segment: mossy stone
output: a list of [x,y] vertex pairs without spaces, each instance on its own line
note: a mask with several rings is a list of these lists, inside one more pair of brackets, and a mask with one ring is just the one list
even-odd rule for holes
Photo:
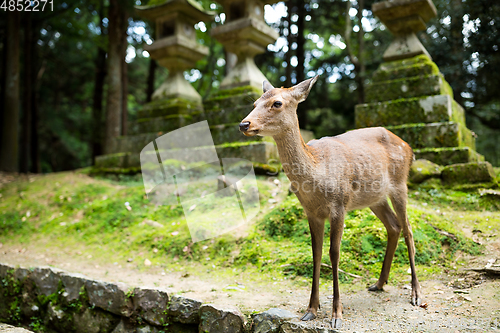
[[439,178],[441,174],[442,167],[436,164],[424,159],[421,159],[414,161],[410,169],[409,180],[413,183],[421,183],[430,178]]
[[450,165],[442,169],[442,178],[445,183],[450,184],[478,183],[486,183],[495,182],[495,174],[492,165],[488,162],[475,162],[471,163],[465,163]]
[[366,87],[365,101],[369,103],[378,102],[423,96],[440,95],[448,95],[453,97],[452,91],[445,79],[440,73],[436,75],[430,75],[406,78],[392,80],[372,83]]
[[138,119],[158,117],[171,115],[178,114],[186,114],[203,111],[203,106],[195,102],[186,99],[180,98],[172,98],[170,99],[162,99],[153,101],[143,106],[142,109],[137,112]]
[[435,63],[431,59],[424,55],[421,55],[413,58],[389,62],[381,64],[379,68],[373,73],[373,81],[376,82],[405,78],[418,76],[435,75],[439,74],[439,69]]
[[355,110],[355,124],[357,128],[377,126],[385,126],[409,124],[424,123],[447,122],[455,119],[459,120],[461,115],[454,115],[454,112],[461,112],[457,109],[452,109],[452,100],[450,96],[446,95],[431,96],[402,99],[397,100],[356,105]]
[[471,131],[467,129],[464,125],[452,122],[439,122],[441,123],[421,124],[412,124],[393,126],[387,126],[386,128],[403,139],[414,149],[437,147],[469,147],[474,150],[475,148],[475,140],[472,135]]
[[203,112],[194,112],[190,114],[174,114],[165,116],[149,118],[142,118],[134,122],[129,125],[129,130],[128,135],[133,135],[149,133],[154,132],[158,132],[164,133],[172,131],[191,124],[205,119]]
[[442,148],[432,148],[414,149],[414,153],[417,159],[426,159],[435,163],[439,165],[449,165],[453,164],[484,161],[484,157],[474,151],[468,147],[446,147]]
[[210,130],[213,140],[214,144],[217,145],[223,144],[229,142],[237,142],[242,141],[240,142],[262,141],[263,137],[259,136],[247,137],[239,131],[239,122],[237,123],[223,124],[210,126]]

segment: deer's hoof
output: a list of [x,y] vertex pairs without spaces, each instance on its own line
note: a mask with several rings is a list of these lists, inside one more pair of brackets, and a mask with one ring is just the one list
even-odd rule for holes
[[306,321],[313,320],[316,318],[316,315],[315,315],[311,312],[308,311],[301,319],[302,321]]
[[419,297],[417,297],[413,296],[412,299],[411,304],[415,306],[420,306],[422,302],[421,298]]
[[340,329],[342,326],[342,319],[332,319],[332,320],[331,324],[333,329]]
[[375,284],[373,285],[367,289],[369,290],[367,291],[383,291],[383,288],[380,288]]

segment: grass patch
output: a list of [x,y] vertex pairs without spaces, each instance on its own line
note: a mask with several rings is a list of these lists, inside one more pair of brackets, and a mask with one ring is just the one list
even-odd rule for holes
[[[280,201],[276,184],[263,177],[258,178],[261,207],[268,209],[244,235],[227,234],[193,244],[182,206],[178,205],[156,205],[145,196],[143,185],[137,178],[109,179],[91,178],[81,173],[58,173],[36,178],[35,182],[16,182],[0,188],[0,242],[31,242],[39,238],[56,240],[68,248],[83,246],[96,257],[118,261],[132,258],[137,267],[144,268],[144,258],[148,258],[153,265],[175,270],[197,265],[208,272],[227,269],[232,274],[249,270],[282,279],[312,276],[311,240],[307,221],[302,207],[293,194]],[[477,214],[499,211],[500,202],[496,197],[482,196],[476,191],[458,191],[440,188],[418,188],[411,191],[408,212],[414,235],[419,272],[431,276],[456,265],[455,259],[458,253],[472,255],[481,254],[482,248],[464,235],[457,218],[463,215],[462,221],[472,221],[473,226],[483,232],[498,232],[500,219],[493,217],[487,222]],[[386,244],[386,232],[382,224],[369,209],[347,213],[341,250],[340,267],[344,270],[368,279],[378,277],[384,256]],[[405,241],[400,237],[390,278],[399,281],[409,267]],[[326,221],[323,263],[330,265],[328,254],[330,225]],[[326,267],[322,267],[322,277],[331,280],[331,271]],[[352,282],[352,277],[340,273],[341,282]],[[435,228],[454,234],[456,239],[444,236]],[[282,179],[282,194],[288,189],[287,183]],[[192,191],[203,191],[205,187],[201,185]],[[448,211],[445,216],[439,209]]]

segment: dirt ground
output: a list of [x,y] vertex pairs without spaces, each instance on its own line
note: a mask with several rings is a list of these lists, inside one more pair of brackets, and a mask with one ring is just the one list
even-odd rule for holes
[[[491,332],[500,331],[500,280],[484,274],[463,270],[435,280],[421,281],[426,307],[414,307],[409,303],[410,297],[409,277],[399,285],[386,285],[385,291],[375,293],[367,291],[361,281],[341,290],[344,313],[344,318],[342,332]],[[84,249],[66,252],[63,245],[48,244],[42,241],[20,248],[17,244],[2,243],[0,250],[0,262],[24,267],[49,265],[60,269],[83,274],[95,279],[113,282],[123,282],[131,286],[146,286],[166,289],[171,294],[180,293],[187,297],[195,298],[207,303],[215,303],[235,306],[247,313],[266,310],[272,307],[285,308],[301,317],[307,305],[309,294],[309,282],[306,278],[297,287],[297,281],[272,281],[266,278],[248,283],[246,275],[240,274],[236,279],[219,277],[216,272],[200,274],[196,274],[197,267],[186,267],[185,271],[167,272],[157,267],[149,267],[144,270],[139,270],[131,263],[106,262],[85,254]],[[331,309],[331,286],[321,285],[321,307],[318,320],[305,323],[309,328],[321,328],[328,324],[328,320]],[[487,262],[488,254],[472,263],[476,267],[483,267]]]

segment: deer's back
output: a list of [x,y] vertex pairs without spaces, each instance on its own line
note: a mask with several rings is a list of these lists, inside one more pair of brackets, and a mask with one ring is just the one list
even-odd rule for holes
[[391,132],[381,127],[354,130],[334,137],[327,137],[317,140],[313,140],[308,143],[318,162],[318,173],[327,182],[331,182],[336,185],[338,189],[342,191],[348,210],[361,208],[370,206],[386,198],[391,191],[396,191],[402,186],[406,186],[406,182],[413,157],[413,151],[409,145]]

